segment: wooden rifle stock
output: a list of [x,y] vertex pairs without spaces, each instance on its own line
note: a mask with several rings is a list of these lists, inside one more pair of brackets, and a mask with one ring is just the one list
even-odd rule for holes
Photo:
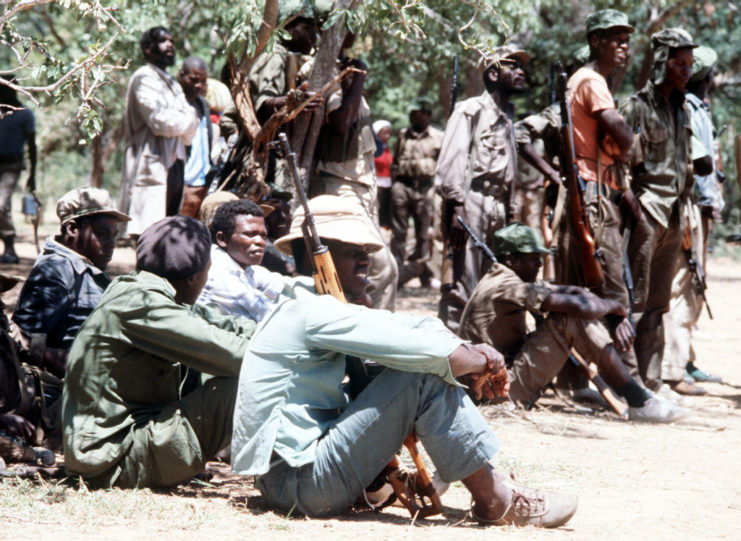
[[327,246],[322,243],[315,226],[314,219],[309,206],[307,197],[298,170],[296,156],[291,148],[286,135],[282,133],[278,137],[278,144],[281,152],[289,167],[300,202],[304,209],[305,215],[304,221],[301,227],[306,245],[311,255],[312,270],[316,290],[320,294],[330,294],[342,302],[347,303],[345,296],[330,253]]
[[574,349],[568,359],[587,375],[589,379],[593,382],[605,400],[619,417],[626,417],[628,412],[628,405],[618,399],[609,386],[604,380]]
[[598,253],[591,230],[584,202],[585,183],[579,174],[576,164],[573,139],[573,132],[569,102],[566,95],[566,73],[560,71],[558,89],[561,108],[561,115],[562,125],[560,131],[560,164],[562,176],[567,190],[569,204],[570,220],[580,256],[581,267],[583,274],[585,287],[592,288],[601,286],[604,282],[602,267],[598,259]]
[[[311,254],[315,287],[319,294],[330,294],[342,302],[347,303],[331,254],[327,246],[321,243],[301,180],[297,165],[296,156],[292,150],[285,134],[279,134],[279,146],[284,158],[288,164],[302,206],[305,212],[305,219],[301,227],[307,247]],[[441,513],[442,507],[439,497],[434,488],[428,471],[419,454],[416,444],[416,437],[412,432],[403,443],[408,449],[418,471],[417,482],[411,493],[405,489],[405,484],[393,481],[391,482],[397,497],[407,508],[412,516],[424,517]],[[388,466],[398,469],[401,465],[398,456],[394,456]],[[426,503],[425,498],[430,499],[430,505]]]

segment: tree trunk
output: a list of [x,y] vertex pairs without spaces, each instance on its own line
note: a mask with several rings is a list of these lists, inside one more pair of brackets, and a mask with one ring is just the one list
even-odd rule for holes
[[248,75],[255,58],[261,54],[265,48],[272,33],[277,26],[278,10],[278,0],[268,0],[265,5],[262,23],[258,31],[256,48],[253,56],[247,56],[245,49],[237,61],[231,53],[229,57],[232,75],[230,89],[238,114],[240,127],[247,136],[250,141],[254,141],[261,129],[249,94]]
[[123,137],[123,125],[121,122],[115,129],[102,132],[97,135],[92,139],[91,150],[91,170],[88,181],[88,185],[99,188],[103,187],[103,178],[109,161]]
[[102,188],[102,180],[105,169],[103,161],[103,150],[102,133],[98,133],[92,140],[91,149],[92,166],[88,182],[88,185],[98,188]]

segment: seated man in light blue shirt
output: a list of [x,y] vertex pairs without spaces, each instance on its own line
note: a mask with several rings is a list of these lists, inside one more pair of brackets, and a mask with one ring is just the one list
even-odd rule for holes
[[267,232],[263,210],[251,200],[236,200],[227,202],[219,206],[214,215],[210,228],[213,242],[211,252],[212,263],[207,282],[198,300],[202,304],[216,304],[232,315],[240,315],[258,322],[274,307],[288,279],[282,275],[269,271],[260,265],[266,248]]
[[[246,351],[242,367],[235,410],[231,465],[236,473],[256,476],[255,484],[271,508],[322,517],[337,514],[353,503],[396,453],[409,433],[414,432],[426,449],[443,482],[461,480],[473,497],[475,519],[484,524],[511,524],[556,527],[566,523],[576,511],[576,497],[524,488],[494,471],[488,460],[498,451],[500,443],[456,379],[468,374],[475,395],[506,394],[508,382],[491,383],[489,376],[498,373],[504,365],[503,357],[488,345],[468,345],[446,329],[438,319],[388,312],[345,303],[329,295],[317,295],[310,279],[298,278],[286,291],[283,299],[261,322]],[[364,211],[355,202],[333,196],[319,196],[310,202],[319,235],[329,248],[346,298],[362,299],[368,285],[369,253],[382,248]],[[346,355],[372,360],[386,367],[351,403],[345,391]],[[299,273],[310,274],[310,266],[300,228],[304,215],[299,208],[288,234],[276,242],[276,248],[294,255]]]

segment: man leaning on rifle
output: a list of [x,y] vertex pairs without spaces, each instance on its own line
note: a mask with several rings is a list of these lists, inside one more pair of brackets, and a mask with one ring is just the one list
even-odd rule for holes
[[[686,411],[671,403],[653,397],[630,376],[623,364],[608,332],[599,319],[610,313],[624,317],[627,309],[619,302],[601,298],[580,287],[551,285],[537,279],[543,256],[547,251],[536,230],[522,224],[514,223],[494,233],[492,248],[498,260],[478,284],[465,308],[461,321],[460,333],[463,338],[491,345],[503,354],[508,363],[510,384],[509,398],[514,402],[529,406],[536,401],[542,388],[547,385],[565,364],[572,348],[590,361],[595,362],[604,378],[628,403],[630,419],[654,422],[671,422],[687,415]],[[526,311],[533,312],[540,321],[535,331],[527,334]]]
[[[603,298],[618,302],[627,309],[625,315],[607,317],[608,328],[616,346],[633,375],[638,374],[632,347],[634,332],[627,315],[630,303],[628,291],[623,279],[622,226],[624,213],[629,221],[640,218],[640,207],[621,173],[621,163],[627,161],[633,140],[631,129],[617,111],[609,86],[611,75],[617,70],[625,66],[630,49],[630,35],[634,30],[625,14],[611,8],[592,13],[586,20],[587,39],[589,46],[589,60],[568,79],[567,88],[573,131],[574,152],[579,173],[586,183],[584,201],[597,248],[601,253],[599,260],[604,276],[604,284],[594,291]],[[580,273],[579,251],[574,231],[570,231],[566,249],[567,255],[561,283],[585,285],[585,278]]]

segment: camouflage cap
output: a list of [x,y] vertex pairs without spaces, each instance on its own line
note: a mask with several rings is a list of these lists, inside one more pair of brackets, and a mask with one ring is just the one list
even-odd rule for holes
[[589,15],[586,20],[586,30],[588,35],[597,30],[604,30],[616,28],[623,29],[630,33],[634,32],[635,28],[629,24],[628,16],[620,11],[613,9],[604,9],[595,12]]
[[695,48],[699,46],[694,43],[691,35],[685,30],[681,28],[668,28],[655,33],[651,36],[652,44],[653,48],[656,49],[662,46],[672,48],[686,48],[688,47]]
[[680,48],[694,48],[699,47],[693,41],[691,35],[683,29],[679,28],[669,28],[655,33],[651,36],[653,55],[652,81],[657,85],[662,84],[666,77],[666,66],[672,50]]
[[412,101],[407,108],[407,113],[410,113],[414,111],[423,111],[432,112],[432,110],[434,103],[432,99],[428,97],[424,96],[419,96]]
[[281,0],[279,3],[278,23],[283,24],[289,22],[295,18],[300,17],[309,19],[313,19],[315,16],[311,3],[307,0]]
[[699,46],[693,50],[693,73],[691,79],[692,82],[700,81],[706,77],[717,61],[718,57],[716,52],[712,48],[705,46]]
[[492,249],[497,256],[508,254],[523,253],[548,253],[549,251],[544,245],[540,233],[534,229],[521,223],[515,222],[495,232],[492,243]]
[[494,65],[498,65],[502,60],[519,60],[523,65],[528,63],[531,57],[528,53],[513,46],[506,45],[495,48],[490,54],[483,55],[480,60],[479,65],[481,71],[485,71]]
[[70,220],[86,216],[100,214],[109,214],[120,221],[129,221],[132,219],[127,215],[118,211],[111,196],[106,190],[92,187],[76,188],[62,196],[57,203],[56,213],[62,225]]

